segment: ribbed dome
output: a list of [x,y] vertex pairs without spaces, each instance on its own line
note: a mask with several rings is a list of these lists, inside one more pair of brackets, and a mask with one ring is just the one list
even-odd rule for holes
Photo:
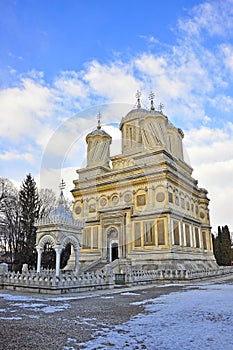
[[96,129],[91,132],[86,136],[86,140],[90,137],[97,136],[95,135],[105,136],[111,139],[111,136],[106,132],[102,129],[101,128],[97,129],[99,128]]
[[126,116],[122,118],[120,125],[120,129],[122,128],[123,124],[132,120],[139,119],[143,119],[149,115],[161,115],[161,113],[157,111],[153,110],[147,110],[142,108],[138,108],[130,111]]
[[83,226],[83,222],[78,219],[75,218],[70,210],[65,207],[65,199],[63,193],[61,192],[60,198],[57,207],[50,212],[47,217],[42,217],[42,218],[37,220],[37,221],[34,226],[49,225],[54,225],[62,224],[74,226]]
[[55,209],[51,211],[48,215],[49,218],[54,218],[56,217],[60,219],[61,218],[69,219],[73,219],[73,215],[71,211],[65,208],[63,204],[61,203],[59,203],[59,204]]

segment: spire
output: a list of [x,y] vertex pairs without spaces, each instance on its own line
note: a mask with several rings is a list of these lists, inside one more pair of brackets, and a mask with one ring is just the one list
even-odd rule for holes
[[98,120],[97,128],[98,130],[101,129],[101,125],[100,121],[101,117],[101,113],[99,112],[97,115],[97,122]]
[[140,109],[141,107],[140,96],[141,98],[141,93],[138,89],[137,92],[135,96],[136,96],[137,100],[137,108]]
[[151,102],[151,108],[149,109],[154,110],[155,110],[154,103],[154,99],[155,95],[151,90],[151,93],[149,95],[149,99]]

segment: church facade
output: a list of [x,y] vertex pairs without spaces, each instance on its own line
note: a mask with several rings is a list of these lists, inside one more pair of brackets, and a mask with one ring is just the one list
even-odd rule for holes
[[111,136],[102,129],[99,119],[97,128],[86,136],[87,148],[87,166],[78,170],[78,179],[74,181],[74,188],[72,192],[74,200],[73,212],[78,219],[85,220],[80,258],[81,265],[86,265],[100,261],[107,264],[115,261],[124,262],[132,267],[144,267],[148,269],[167,269],[171,268],[192,269],[210,268],[216,266],[213,254],[212,239],[208,205],[209,201],[206,190],[198,187],[198,183],[192,176],[193,169],[184,160],[182,139],[184,135],[182,130],[170,123],[166,115],[161,111],[155,111],[152,99],[150,110],[142,108],[138,95],[137,106],[122,118],[120,125],[122,148],[121,154],[110,157]]

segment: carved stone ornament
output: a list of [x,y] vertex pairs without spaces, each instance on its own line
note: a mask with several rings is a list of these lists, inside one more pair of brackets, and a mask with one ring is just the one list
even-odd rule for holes
[[156,196],[156,201],[159,202],[163,202],[165,199],[165,194],[162,192],[158,192]]
[[132,195],[128,193],[126,195],[125,193],[124,200],[125,202],[129,202],[132,201]]
[[141,194],[143,195],[138,195],[137,198],[137,206],[142,206],[146,204],[146,199],[145,194]]
[[79,205],[76,205],[75,208],[75,212],[77,215],[80,214],[82,209],[81,208]]
[[205,218],[205,214],[202,210],[200,213],[200,218],[203,219]]
[[115,196],[112,197],[112,202],[114,205],[118,204],[119,200],[119,197],[115,195]]
[[89,207],[89,212],[91,213],[96,212],[96,208],[95,204],[91,204]]
[[105,198],[101,198],[100,200],[100,204],[102,207],[106,206],[107,202],[107,199]]

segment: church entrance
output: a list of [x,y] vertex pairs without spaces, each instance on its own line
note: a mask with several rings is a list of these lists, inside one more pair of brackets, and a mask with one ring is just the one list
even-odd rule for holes
[[117,259],[118,259],[118,245],[117,243],[113,243],[111,247],[111,261],[113,261]]
[[107,256],[108,262],[111,262],[119,258],[119,247],[118,232],[117,228],[112,226],[107,231]]

